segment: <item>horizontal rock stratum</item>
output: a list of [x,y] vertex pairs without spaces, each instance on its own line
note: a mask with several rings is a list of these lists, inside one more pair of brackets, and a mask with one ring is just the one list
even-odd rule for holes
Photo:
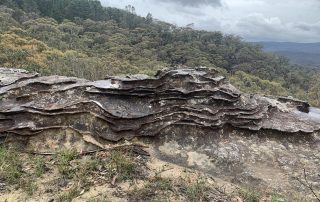
[[320,117],[319,110],[310,107],[308,103],[290,98],[276,97],[242,93],[226,81],[216,70],[207,68],[167,70],[160,71],[153,77],[142,75],[115,77],[110,77],[100,81],[90,81],[78,78],[59,76],[44,76],[17,69],[0,68],[0,144],[11,146],[20,151],[51,154],[65,148],[83,152],[97,151],[118,145],[139,142],[147,145],[151,158],[204,172],[231,183],[272,193],[279,193],[291,201],[312,201],[316,196],[300,183],[302,179],[307,179],[317,194],[320,189]]
[[157,73],[154,78],[141,75],[118,77],[113,77],[98,81],[90,81],[78,78],[59,76],[42,76],[22,70],[16,69],[0,68],[0,133],[4,136],[11,134],[26,136],[32,136],[51,129],[71,129],[80,133],[84,133],[106,140],[117,141],[123,138],[129,138],[137,136],[155,136],[167,127],[178,127],[185,125],[211,129],[220,129],[227,126],[255,131],[264,129],[292,133],[298,132],[311,133],[320,129],[320,120],[308,115],[309,107],[308,103],[288,98],[275,98],[258,95],[243,94],[229,83],[214,70],[204,68],[190,69],[164,70]]

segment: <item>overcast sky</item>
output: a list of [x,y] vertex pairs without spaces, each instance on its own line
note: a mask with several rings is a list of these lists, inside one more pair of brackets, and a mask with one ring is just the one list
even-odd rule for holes
[[165,21],[181,26],[194,23],[194,28],[212,31],[221,31],[225,33],[229,33],[238,35],[248,41],[280,41],[303,42],[320,42],[320,0],[101,0],[102,5],[123,8],[129,4],[135,6],[137,15],[146,16],[148,12],[152,13],[153,17]]

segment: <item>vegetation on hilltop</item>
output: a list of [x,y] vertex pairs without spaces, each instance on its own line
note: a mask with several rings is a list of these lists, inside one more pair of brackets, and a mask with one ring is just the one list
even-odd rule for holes
[[134,73],[152,74],[160,68],[174,66],[187,66],[191,67],[204,66],[221,69],[230,78],[231,82],[246,92],[255,92],[278,95],[291,95],[303,99],[308,99],[313,105],[319,105],[319,85],[317,72],[290,65],[286,58],[263,52],[261,46],[247,43],[235,36],[229,35],[224,35],[220,32],[211,32],[194,30],[188,27],[180,27],[153,19],[151,13],[144,17],[136,16],[134,6],[127,6],[125,10],[103,7],[98,0],[0,0],[0,66],[21,68],[46,74],[56,74],[83,77],[89,79],[100,79],[108,75]]

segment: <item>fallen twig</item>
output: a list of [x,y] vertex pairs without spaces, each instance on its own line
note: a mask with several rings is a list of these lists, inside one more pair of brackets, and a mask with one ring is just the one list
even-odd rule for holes
[[304,186],[310,190],[317,200],[318,201],[320,202],[320,198],[319,197],[315,192],[313,188],[313,185],[312,184],[308,182],[307,178],[306,171],[307,170],[303,169],[304,173],[304,181],[303,181],[299,178],[298,177],[296,178],[298,182],[299,182]]
[[111,185],[113,185],[114,186],[116,182],[116,180],[118,176],[118,174],[114,175],[116,176],[113,176],[111,183]]
[[[105,151],[109,151],[121,148],[130,147],[139,147],[140,149],[143,148],[148,148],[148,146],[137,144],[121,144],[123,145],[119,145],[111,147],[98,149],[97,150],[83,151],[78,153],[78,156],[83,156],[93,154],[99,152]],[[25,151],[21,150],[18,152],[25,153],[35,155],[50,156],[55,155],[58,153],[56,152],[43,152],[29,151]],[[139,153],[142,154],[148,155],[148,152],[147,152],[143,150],[144,152]]]

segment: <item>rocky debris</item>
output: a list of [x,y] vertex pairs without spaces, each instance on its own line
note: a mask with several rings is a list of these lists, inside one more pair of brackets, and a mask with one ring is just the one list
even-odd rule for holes
[[0,73],[1,80],[0,87],[0,133],[5,137],[13,134],[21,136],[33,136],[54,129],[70,129],[81,134],[89,134],[94,137],[112,141],[117,141],[123,138],[131,138],[137,136],[155,136],[168,127],[180,127],[186,125],[215,130],[227,126],[255,131],[264,129],[292,133],[300,132],[311,133],[320,129],[319,120],[306,116],[302,116],[300,112],[307,114],[309,106],[307,103],[287,98],[271,98],[263,96],[242,94],[215,71],[203,68],[193,69],[166,70],[159,72],[153,79],[142,75],[118,77],[112,77],[99,81],[90,81],[77,78],[58,76],[51,76],[41,77],[36,74],[21,70],[1,68]]

